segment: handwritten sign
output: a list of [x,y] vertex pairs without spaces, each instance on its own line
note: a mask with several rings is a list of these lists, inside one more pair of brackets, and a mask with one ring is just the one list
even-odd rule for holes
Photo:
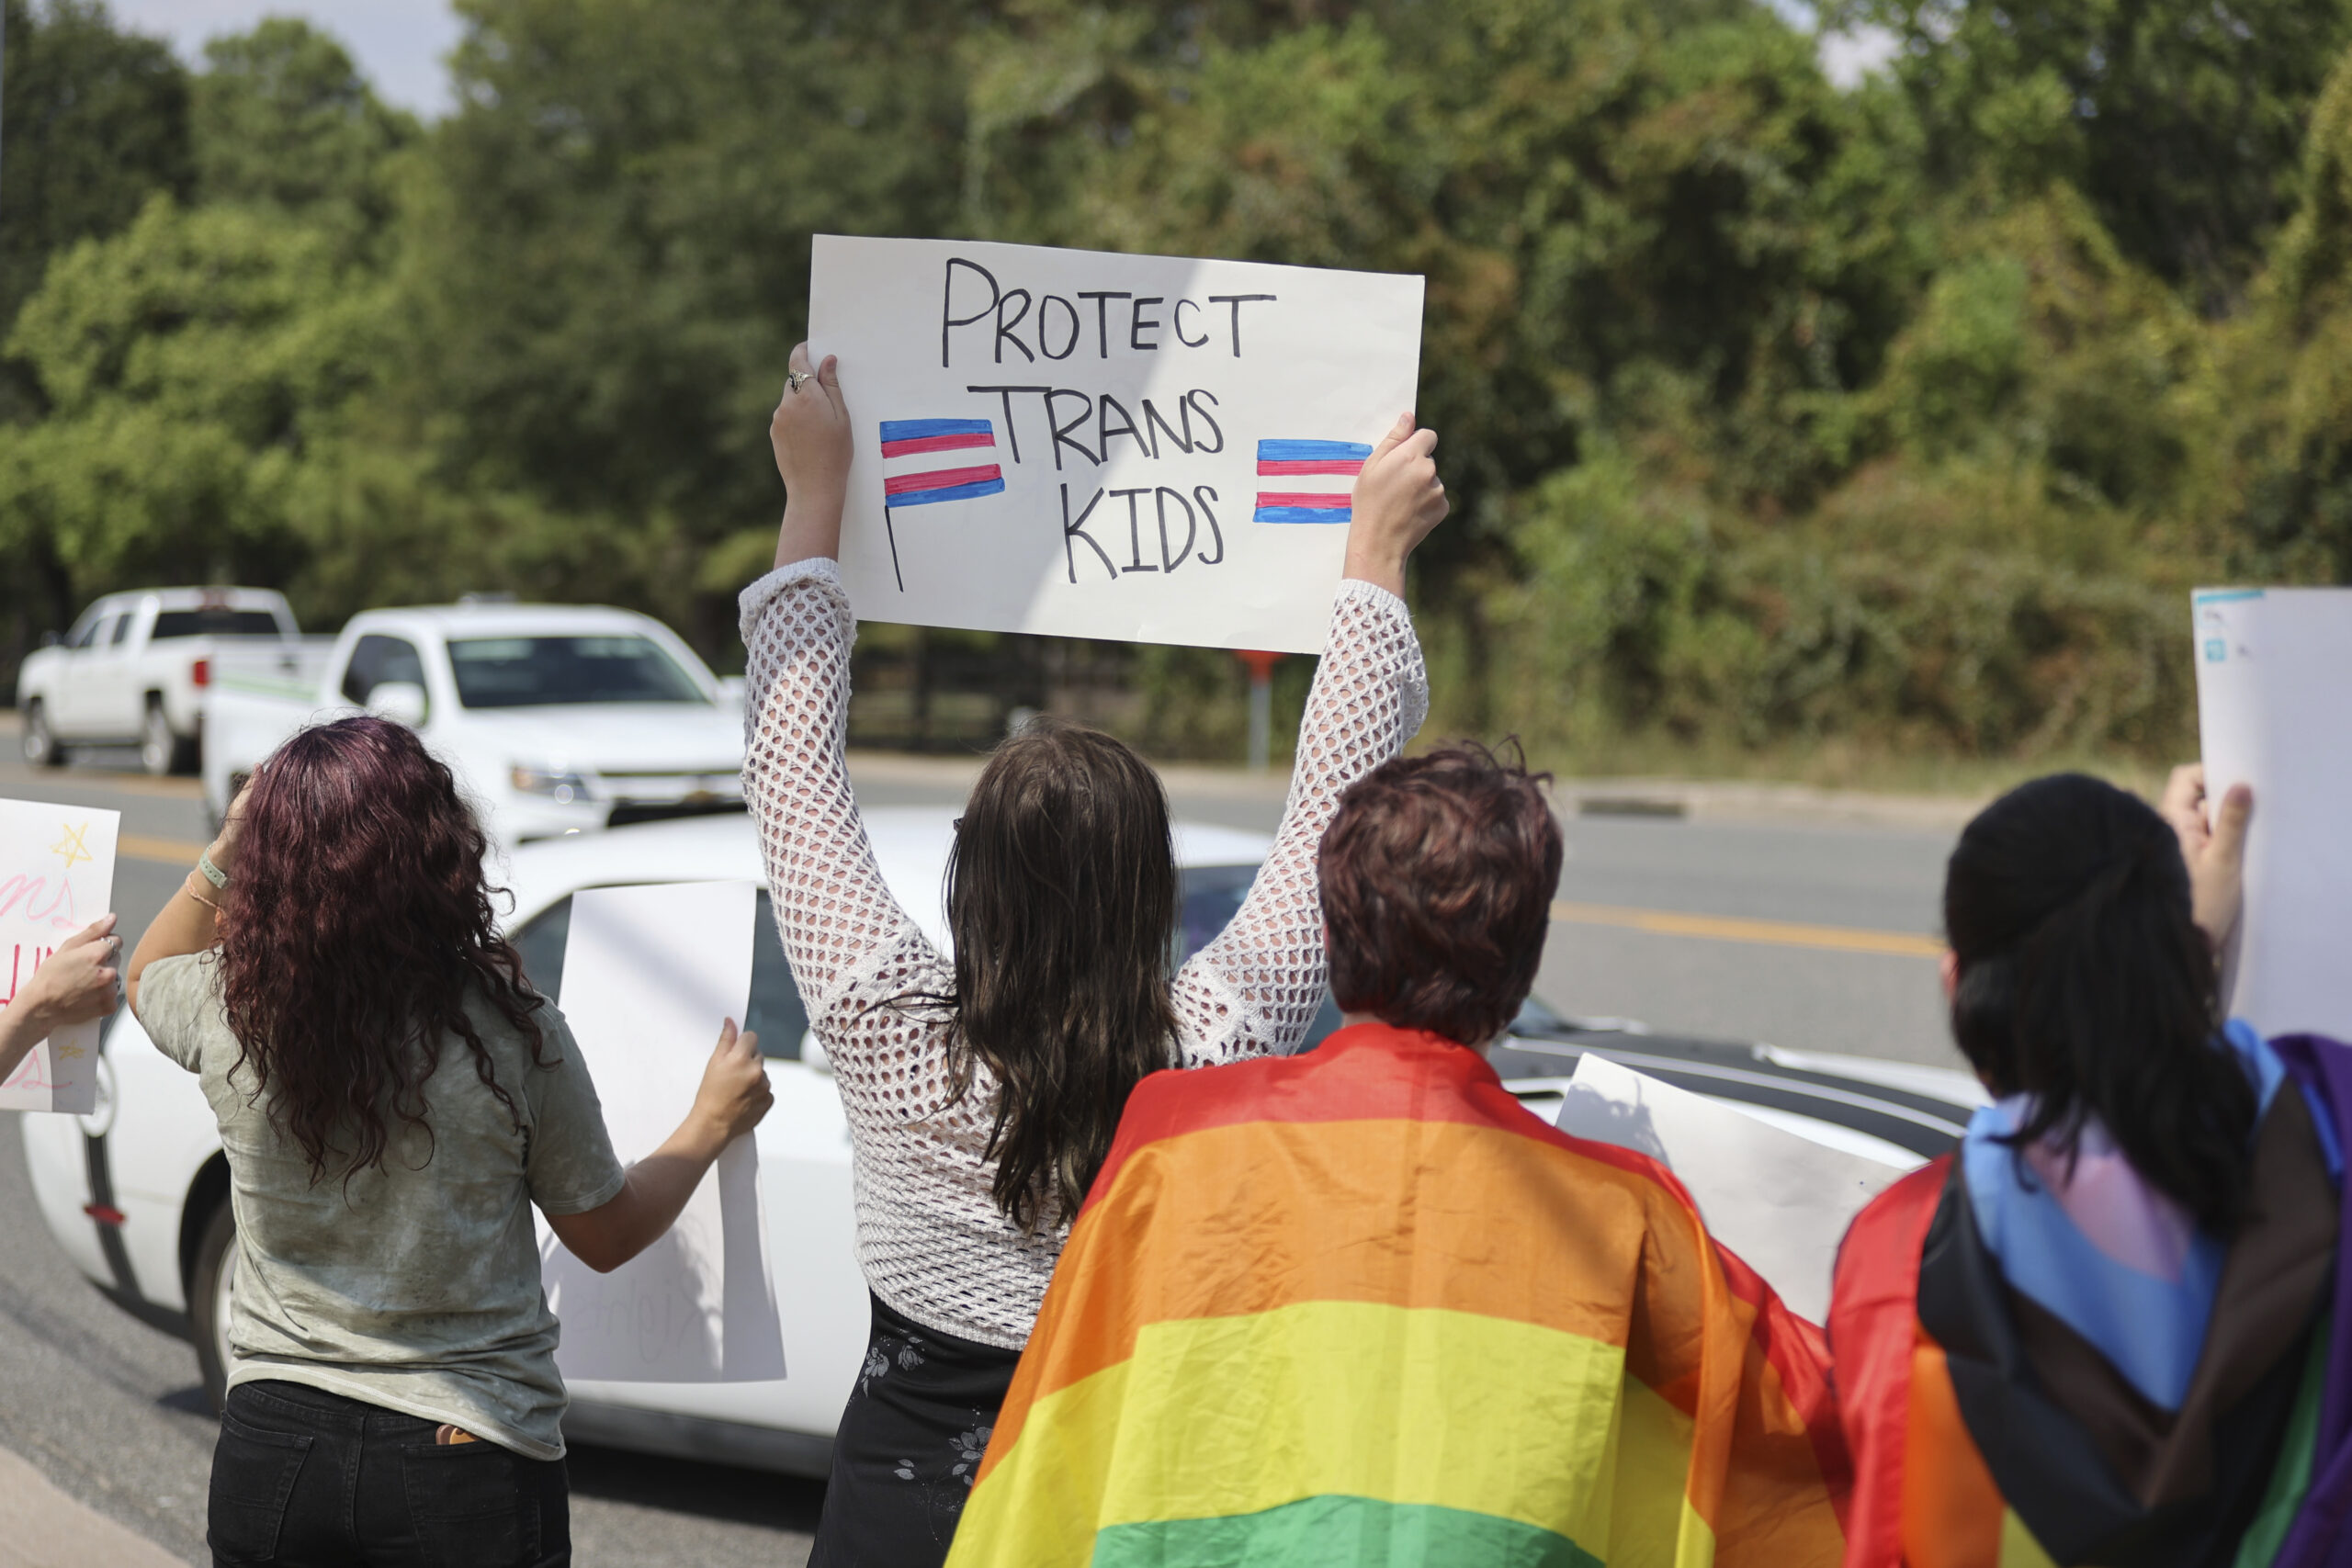
[[2345,933],[2352,928],[2352,807],[2346,807],[2346,780],[2352,777],[2352,589],[2221,589],[2193,594],[2199,720],[2209,795],[2217,800],[2235,783],[2250,783],[2256,796],[2246,848],[2244,913],[2223,958],[2225,1006],[2267,1035],[2310,1032],[2352,1041],[2352,971],[2344,963]]
[[[756,888],[750,881],[629,886],[583,891],[573,896],[560,1001],[594,1077],[616,1155],[627,1163],[651,1155],[685,1118],[724,1018],[743,1019],[752,982]],[[785,1376],[781,1329],[767,1255],[754,1137],[731,1143],[664,1237],[611,1274],[598,1275],[558,1244],[539,1220],[544,1287],[562,1326],[557,1363],[568,1380],[680,1382],[770,1380]]]
[[934,626],[1295,652],[1320,651],[1340,573],[1354,474],[1399,413],[1415,408],[1423,288],[1420,277],[976,243],[816,237],[809,316],[812,352],[839,355],[856,435],[841,560],[854,606],[865,618]]
[[[109,911],[119,813],[82,807],[0,799],[0,1007],[11,1002],[40,964],[67,937]],[[61,1029],[33,1049],[0,1088],[0,1110],[51,1111],[84,1114],[95,1109],[101,1020]]]

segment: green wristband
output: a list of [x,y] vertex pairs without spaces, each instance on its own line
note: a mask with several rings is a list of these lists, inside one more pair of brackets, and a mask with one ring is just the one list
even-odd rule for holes
[[229,880],[227,874],[212,863],[208,852],[200,854],[197,868],[217,889],[224,889]]

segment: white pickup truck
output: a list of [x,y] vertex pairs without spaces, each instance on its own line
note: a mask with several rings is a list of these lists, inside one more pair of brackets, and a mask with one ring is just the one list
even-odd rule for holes
[[685,644],[657,620],[618,608],[469,602],[455,605],[372,610],[355,615],[334,643],[316,681],[302,684],[241,675],[213,682],[207,700],[203,790],[216,821],[247,775],[288,736],[310,724],[367,711],[412,726],[458,776],[494,842],[509,845],[639,821],[740,809],[743,738],[740,686],[718,680]]
[[283,595],[264,589],[182,587],[137,591],[107,595],[87,607],[64,637],[32,653],[20,667],[17,686],[24,759],[34,765],[61,765],[70,746],[136,744],[145,771],[157,774],[195,770],[202,739],[204,695],[212,682],[234,672],[300,680],[314,672],[327,639],[303,639]]

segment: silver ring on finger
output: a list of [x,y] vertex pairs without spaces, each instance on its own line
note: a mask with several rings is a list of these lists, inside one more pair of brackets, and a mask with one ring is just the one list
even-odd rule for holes
[[788,390],[796,394],[800,392],[808,382],[814,378],[814,372],[795,370],[788,373],[786,379]]

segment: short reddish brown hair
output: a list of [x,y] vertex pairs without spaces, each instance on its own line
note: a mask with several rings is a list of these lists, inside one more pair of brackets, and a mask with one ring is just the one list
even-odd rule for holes
[[1466,744],[1384,764],[1349,788],[1320,843],[1319,871],[1333,996],[1342,1011],[1369,1013],[1396,1027],[1430,1031],[1457,1043],[1480,1046],[1502,1033],[1528,997],[1539,964],[1563,858],[1563,836],[1540,786],[1550,780],[1481,747]]

